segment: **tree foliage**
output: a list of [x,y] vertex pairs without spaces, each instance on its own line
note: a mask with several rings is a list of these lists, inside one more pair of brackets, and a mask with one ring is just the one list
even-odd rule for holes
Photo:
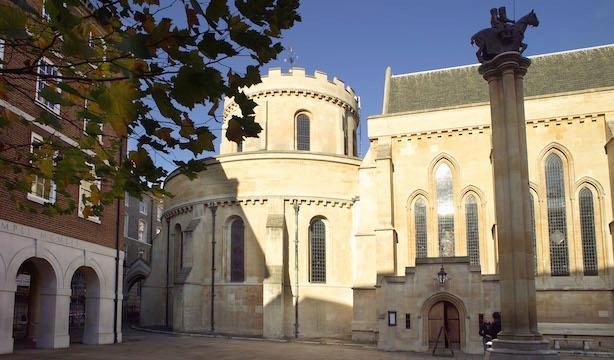
[[[189,161],[174,161],[181,172],[193,177],[203,166],[197,157],[204,152],[214,150],[211,120],[220,121],[216,116],[224,97],[233,98],[240,108],[241,115],[230,118],[226,138],[240,143],[245,137],[256,137],[262,128],[254,121],[254,103],[241,90],[260,81],[260,68],[278,56],[283,49],[280,40],[283,31],[292,27],[300,18],[297,12],[299,0],[168,0],[167,4],[154,0],[98,0],[88,3],[77,0],[44,0],[44,6],[23,0],[0,1],[0,41],[4,41],[4,60],[0,70],[0,101],[8,102],[19,97],[48,105],[35,107],[43,110],[32,120],[0,106],[0,178],[4,187],[12,191],[30,192],[33,179],[51,180],[58,191],[67,201],[46,204],[45,211],[52,214],[71,212],[76,206],[67,189],[85,179],[102,179],[102,190],[92,188],[92,195],[87,197],[86,215],[99,215],[104,207],[127,192],[134,196],[150,190],[158,194],[163,193],[158,184],[168,173],[154,162],[154,154],[168,154],[177,149],[189,151],[193,156]],[[78,146],[53,135],[46,136],[33,152],[29,142],[11,141],[14,126],[25,126],[33,121],[63,133],[77,133]],[[128,154],[121,154],[122,144],[132,138],[137,144]],[[196,109],[207,115],[205,119],[193,119],[190,114]],[[44,65],[47,60],[52,61],[55,72],[45,71]],[[46,82],[37,95],[34,90],[37,80]],[[61,109],[59,116],[52,111],[58,104]]]

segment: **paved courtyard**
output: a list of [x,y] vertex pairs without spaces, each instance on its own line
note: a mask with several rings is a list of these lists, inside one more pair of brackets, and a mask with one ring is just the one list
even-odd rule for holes
[[[352,345],[327,345],[303,343],[294,343],[257,340],[243,340],[219,338],[176,336],[131,331],[124,336],[125,343],[115,345],[105,345],[97,346],[74,344],[69,349],[53,350],[21,350],[13,354],[0,356],[0,360],[11,359],[27,360],[32,359],[55,359],[70,360],[74,359],[103,360],[140,360],[176,359],[257,360],[285,359],[300,360],[331,359],[346,360],[436,359],[428,354],[422,354],[402,352],[391,353],[378,351],[367,347]],[[483,357],[474,355],[456,354],[457,359],[480,359]],[[572,359],[572,357],[562,357],[562,359]],[[594,357],[584,359],[599,359]]]

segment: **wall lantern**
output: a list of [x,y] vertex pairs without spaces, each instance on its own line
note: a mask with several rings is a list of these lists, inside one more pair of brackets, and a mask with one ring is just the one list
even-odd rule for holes
[[396,326],[397,324],[397,312],[395,311],[388,311],[388,326]]
[[437,274],[437,278],[440,285],[444,285],[447,280],[447,274],[443,266],[442,266],[440,270]]

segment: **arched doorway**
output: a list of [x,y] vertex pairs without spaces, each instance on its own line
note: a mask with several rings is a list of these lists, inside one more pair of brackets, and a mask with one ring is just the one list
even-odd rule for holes
[[139,325],[140,323],[141,292],[142,285],[142,281],[139,279],[131,284],[130,288],[124,298],[124,307],[125,311],[123,324],[127,326],[132,325]]
[[16,287],[13,317],[13,336],[15,349],[20,349],[36,347],[43,348],[53,347],[56,331],[55,326],[56,290],[57,286],[56,275],[50,263],[43,259],[34,257],[26,260],[20,265],[16,275]]
[[89,267],[82,266],[77,269],[73,275],[71,281],[71,292],[69,314],[69,334],[71,343],[100,344],[100,286],[98,277],[95,271]]
[[[445,345],[445,348],[460,349],[460,341],[461,337],[460,330],[460,319],[459,312],[455,305],[447,301],[439,301],[430,308],[428,315],[429,348],[433,348],[436,342],[439,341],[439,346]],[[443,327],[447,333],[447,339],[444,335]]]

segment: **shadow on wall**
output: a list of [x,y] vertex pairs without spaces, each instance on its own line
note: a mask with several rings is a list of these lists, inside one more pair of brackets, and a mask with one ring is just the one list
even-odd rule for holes
[[[152,273],[143,285],[142,322],[143,326],[172,328],[178,331],[210,331],[257,335],[262,335],[262,282],[270,275],[265,266],[264,252],[258,238],[262,238],[266,227],[267,203],[264,199],[238,199],[238,179],[229,179],[217,160],[208,159],[207,169],[203,171],[192,181],[181,175],[174,176],[167,181],[165,188],[181,200],[170,206],[166,205],[161,236],[154,240],[152,248]],[[190,204],[191,199],[207,198],[204,202]]]

